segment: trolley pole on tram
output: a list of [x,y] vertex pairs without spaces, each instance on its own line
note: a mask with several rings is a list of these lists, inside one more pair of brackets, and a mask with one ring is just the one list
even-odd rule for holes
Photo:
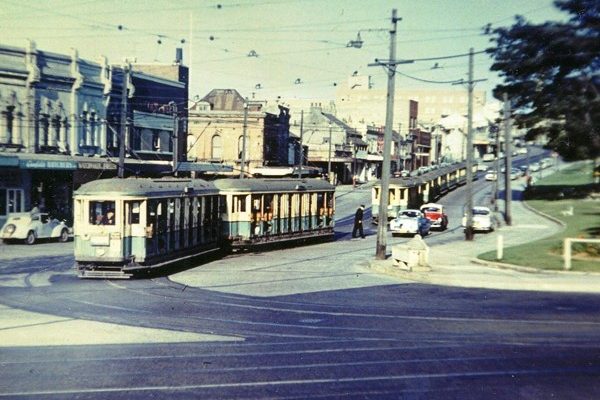
[[383,66],[387,68],[388,79],[386,113],[386,122],[384,132],[384,141],[381,185],[378,218],[378,225],[376,251],[376,259],[383,260],[386,258],[387,235],[387,208],[389,195],[388,190],[389,190],[391,147],[393,120],[393,113],[395,90],[395,75],[396,65],[414,62],[411,60],[396,60],[396,32],[397,22],[402,19],[397,17],[397,9],[392,10],[390,37],[390,56],[389,60],[380,60],[376,59],[374,64],[369,64],[369,66]]

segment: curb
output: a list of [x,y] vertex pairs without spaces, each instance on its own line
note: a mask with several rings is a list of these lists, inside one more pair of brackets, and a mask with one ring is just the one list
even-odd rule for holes
[[390,257],[385,260],[367,260],[358,264],[376,272],[412,281],[424,283],[432,283],[428,272],[424,271],[407,271],[395,266]]

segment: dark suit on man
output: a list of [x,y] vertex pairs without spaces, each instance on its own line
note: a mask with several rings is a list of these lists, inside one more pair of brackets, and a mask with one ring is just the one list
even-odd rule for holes
[[354,221],[354,225],[352,233],[352,237],[355,238],[358,230],[358,232],[362,238],[366,238],[365,237],[363,229],[363,214],[364,206],[360,206],[357,210],[355,214]]

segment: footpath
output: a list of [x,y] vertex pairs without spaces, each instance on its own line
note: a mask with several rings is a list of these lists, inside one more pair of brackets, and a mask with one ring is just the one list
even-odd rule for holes
[[[450,286],[514,290],[595,293],[600,293],[600,273],[590,273],[566,271],[548,271],[541,268],[532,268],[476,259],[478,254],[497,249],[498,236],[502,235],[504,247],[531,242],[532,249],[536,240],[550,236],[564,228],[560,224],[541,215],[521,201],[516,200],[511,203],[512,224],[509,226],[503,223],[502,215],[498,214],[501,225],[493,232],[485,234],[477,233],[473,241],[465,241],[462,228],[453,233],[460,236],[464,239],[441,245],[429,246],[429,263],[430,271],[416,272],[408,272],[395,265],[391,257],[383,261],[371,261],[368,266],[375,271],[422,283]],[[498,210],[504,210],[504,201],[498,200]]]

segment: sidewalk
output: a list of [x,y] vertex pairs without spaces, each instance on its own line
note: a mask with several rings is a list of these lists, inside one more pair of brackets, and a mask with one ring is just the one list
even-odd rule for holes
[[[497,249],[498,236],[502,234],[505,247],[534,241],[552,235],[561,230],[562,226],[528,208],[520,201],[513,201],[511,205],[513,225],[509,226],[503,224],[493,232],[488,234],[476,233],[474,241],[458,240],[446,244],[429,247],[429,264],[432,271],[424,272],[410,272],[404,271],[393,265],[393,260],[389,258],[383,261],[371,261],[370,266],[373,270],[417,282],[440,285],[508,290],[600,293],[600,274],[564,271],[543,271],[539,269],[509,265],[498,262],[489,262],[476,259],[476,255]],[[463,230],[459,229],[451,234],[464,238]],[[504,201],[499,201],[498,210],[504,210]]]

